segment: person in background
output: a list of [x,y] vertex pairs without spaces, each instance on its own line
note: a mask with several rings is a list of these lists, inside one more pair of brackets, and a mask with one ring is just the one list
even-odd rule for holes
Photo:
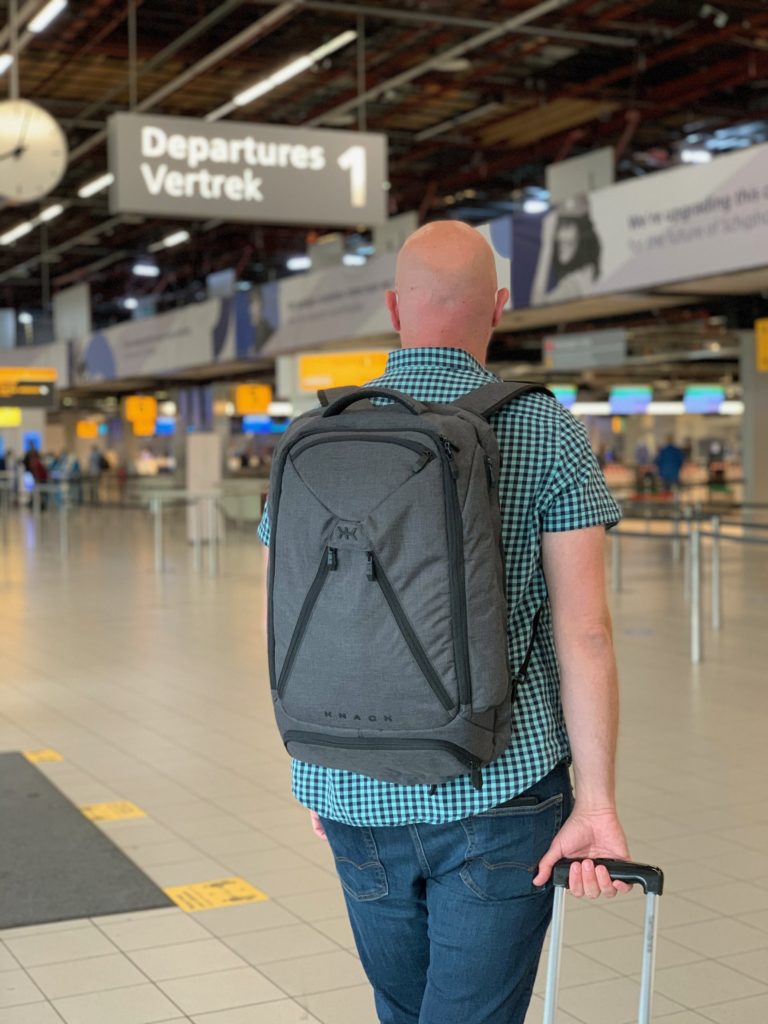
[[[35,487],[44,487],[48,482],[48,471],[38,452],[35,448],[30,448],[24,460],[28,472],[30,472],[35,482]],[[40,508],[44,510],[47,506],[47,493],[43,490],[41,493]]]
[[668,435],[666,444],[659,451],[656,457],[655,463],[663,486],[663,490],[676,495],[679,484],[681,470],[685,462],[685,452],[674,443],[674,436]]

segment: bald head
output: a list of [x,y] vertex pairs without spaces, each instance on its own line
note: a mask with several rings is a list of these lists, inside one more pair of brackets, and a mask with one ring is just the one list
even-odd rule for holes
[[491,247],[477,230],[461,222],[443,221],[427,225],[410,236],[401,250],[397,262],[395,291],[387,293],[387,302],[395,329],[400,332],[403,347],[423,347],[446,346],[464,349],[483,361],[490,337],[508,297],[507,289],[498,292],[495,262]]

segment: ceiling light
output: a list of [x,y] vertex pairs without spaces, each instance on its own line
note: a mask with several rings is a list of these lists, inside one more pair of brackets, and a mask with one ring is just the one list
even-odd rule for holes
[[42,223],[46,223],[51,221],[61,215],[64,211],[64,206],[60,204],[55,204],[48,207],[40,213],[38,220]]
[[89,198],[110,186],[114,181],[114,174],[108,172],[84,184],[78,191],[79,198]]
[[523,212],[529,215],[536,215],[544,213],[549,210],[549,204],[546,200],[537,198],[527,198],[523,204]]
[[270,417],[281,418],[292,417],[294,410],[294,406],[290,401],[278,400],[274,400],[269,405],[267,409],[267,413]]
[[33,322],[33,317],[31,313],[27,312],[20,312],[18,315],[18,320],[20,324],[27,325],[31,325]]
[[571,412],[575,415],[583,415],[606,416],[611,414],[610,402],[605,401],[584,401],[576,402],[571,408]]
[[0,75],[4,74],[11,66],[14,61],[14,56],[8,52],[0,54]]
[[721,403],[718,410],[720,415],[743,415],[745,408],[745,402],[738,400],[728,400]]
[[309,270],[312,265],[312,261],[310,257],[306,255],[299,255],[288,258],[286,262],[287,269],[291,271],[300,271]]
[[646,409],[647,415],[664,416],[677,416],[685,414],[685,407],[683,401],[651,401]]
[[343,255],[342,261],[345,266],[362,266],[366,264],[367,260],[366,256],[360,253],[347,253]]
[[358,34],[354,31],[350,30],[343,33],[309,53],[289,63],[235,96],[232,101],[238,107],[247,105],[279,86],[300,74],[334,52],[355,40]]
[[140,261],[135,263],[132,269],[133,274],[137,276],[152,278],[160,277],[160,269],[156,264],[144,261]]
[[149,251],[153,253],[182,244],[190,239],[190,233],[184,229],[167,236],[159,242],[155,243],[149,247]]
[[447,59],[439,62],[434,65],[434,70],[444,73],[459,73],[466,72],[472,69],[472,63],[467,57],[458,57],[451,59]]
[[51,23],[67,6],[68,0],[50,0],[42,9],[28,24],[29,30],[34,33],[39,33],[45,30]]
[[681,151],[680,158],[683,163],[696,165],[705,164],[711,162],[713,158],[713,154],[709,151],[705,149],[698,149],[686,148]]
[[9,245],[28,234],[33,230],[34,225],[32,221],[27,221],[21,223],[0,236],[0,244],[5,245]]
[[133,297],[129,297],[124,299],[122,304],[126,310],[132,311],[137,309],[139,304],[138,300]]

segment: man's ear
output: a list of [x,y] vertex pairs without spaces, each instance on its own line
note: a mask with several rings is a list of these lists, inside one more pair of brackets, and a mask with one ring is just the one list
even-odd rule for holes
[[401,328],[398,300],[396,291],[392,289],[386,290],[385,298],[386,304],[394,330],[399,333]]
[[497,327],[503,314],[505,308],[510,298],[510,291],[506,288],[498,289],[492,322],[493,328]]

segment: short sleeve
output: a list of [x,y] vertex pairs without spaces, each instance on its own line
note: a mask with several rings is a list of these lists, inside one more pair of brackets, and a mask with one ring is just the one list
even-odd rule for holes
[[542,532],[562,532],[603,525],[610,529],[620,521],[622,513],[609,491],[597,459],[590,445],[585,427],[570,414],[563,411],[557,457],[540,505]]
[[271,532],[269,512],[269,505],[267,501],[259,526],[257,530],[257,535],[264,545],[268,547],[270,543],[270,536]]

